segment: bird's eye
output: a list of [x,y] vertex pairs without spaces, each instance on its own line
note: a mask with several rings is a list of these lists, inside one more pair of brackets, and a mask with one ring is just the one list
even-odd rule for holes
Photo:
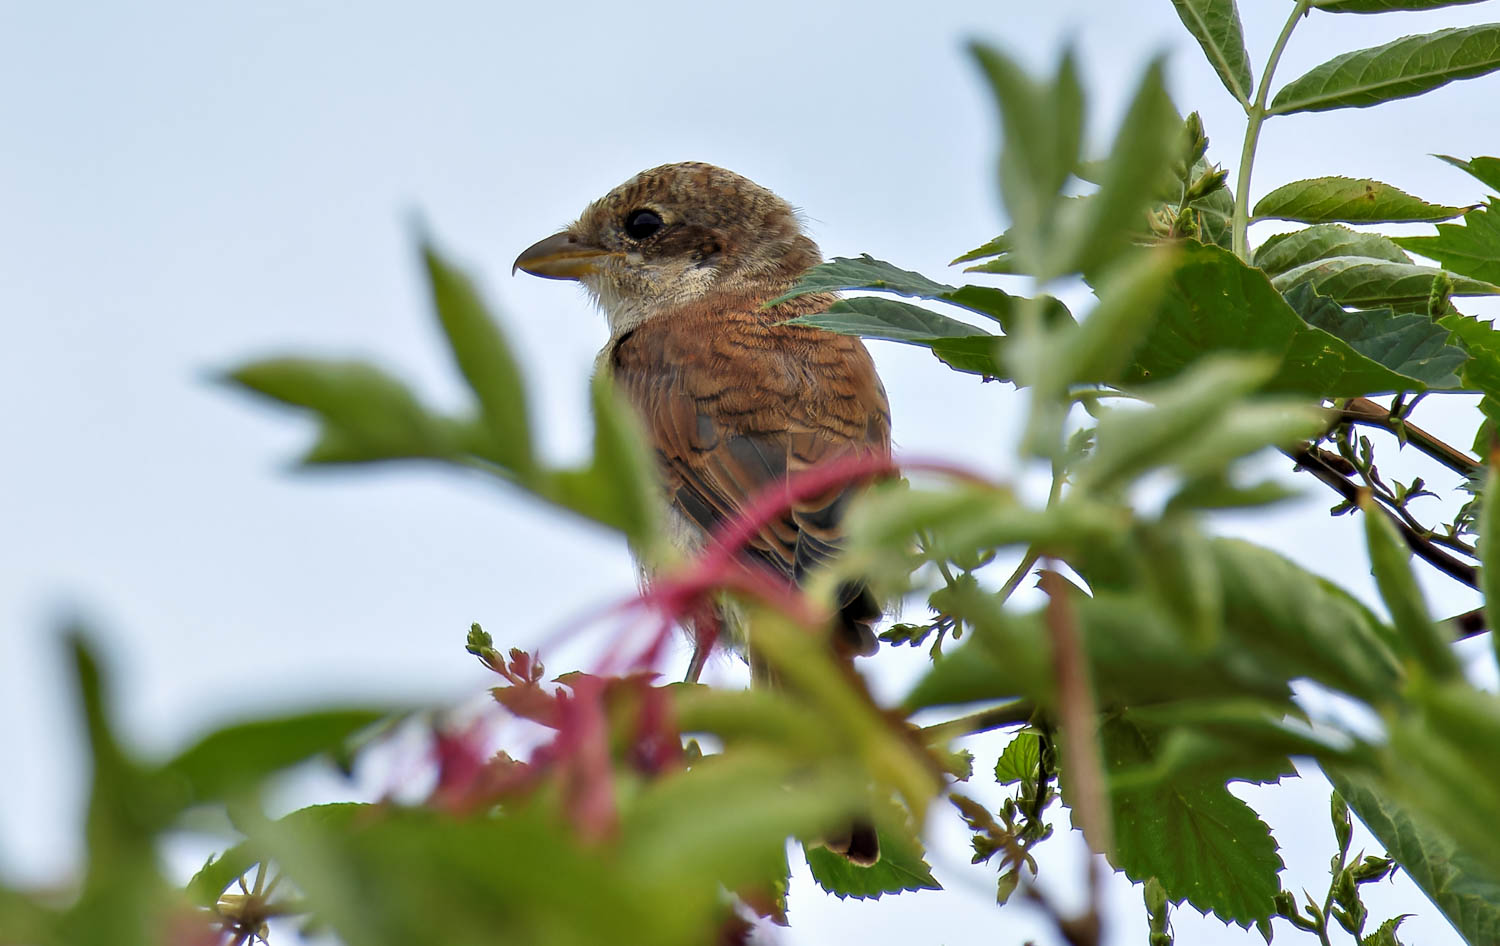
[[626,218],[624,226],[625,232],[631,239],[640,240],[647,238],[659,230],[663,225],[663,220],[657,213],[648,209],[641,209],[631,212]]

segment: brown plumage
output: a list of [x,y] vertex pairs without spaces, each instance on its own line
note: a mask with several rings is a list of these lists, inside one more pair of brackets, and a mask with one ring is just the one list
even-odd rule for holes
[[[684,162],[644,171],[589,206],[576,223],[522,252],[515,266],[537,275],[579,280],[603,307],[612,333],[599,361],[639,412],[659,460],[680,543],[692,550],[716,526],[737,515],[752,497],[786,477],[850,454],[890,455],[890,419],[886,396],[867,351],[858,339],[784,321],[826,309],[836,298],[829,294],[805,295],[765,309],[764,304],[784,294],[822,256],[784,199],[736,174],[707,164]],[[848,486],[798,504],[751,541],[747,557],[798,583],[838,551],[842,513],[858,486]],[[877,647],[871,627],[882,610],[866,589],[851,584],[840,589],[840,651],[868,655]],[[860,824],[840,846],[855,862],[872,863],[878,854],[872,827]]]

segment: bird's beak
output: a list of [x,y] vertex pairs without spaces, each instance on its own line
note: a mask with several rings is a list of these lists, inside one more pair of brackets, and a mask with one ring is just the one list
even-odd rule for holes
[[518,256],[513,265],[513,273],[518,269],[540,277],[556,279],[579,279],[594,272],[603,260],[614,255],[598,247],[582,242],[571,232],[565,231],[543,239],[527,248]]

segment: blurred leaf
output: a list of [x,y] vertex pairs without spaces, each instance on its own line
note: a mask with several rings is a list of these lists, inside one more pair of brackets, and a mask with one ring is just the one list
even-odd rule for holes
[[[1222,779],[1178,777],[1155,785],[1110,789],[1116,845],[1112,862],[1135,883],[1156,877],[1173,903],[1188,902],[1201,911],[1246,927],[1275,913],[1274,898],[1281,886],[1277,874],[1284,867],[1269,829],[1249,806],[1228,792]],[[1117,715],[1106,718],[1100,729],[1100,742],[1106,770],[1110,773],[1150,764],[1158,751],[1155,734]],[[1064,772],[1063,791],[1066,799],[1068,784]]]
[[504,337],[489,314],[473,284],[463,272],[447,263],[431,244],[423,242],[422,253],[434,305],[455,361],[481,405],[483,420],[490,434],[490,444],[484,455],[525,478],[535,467],[527,415],[527,398],[521,370]]
[[1323,397],[1345,397],[1389,391],[1420,391],[1427,386],[1419,379],[1400,374],[1371,360],[1335,336],[1307,324],[1275,289],[1264,273],[1240,262],[1229,251],[1190,242],[1178,248],[1182,258],[1168,285],[1160,315],[1134,356],[1136,362],[1127,378],[1133,383],[1171,378],[1210,353],[1263,353],[1281,358],[1281,367],[1266,385],[1267,390]]
[[[261,860],[255,851],[256,845],[248,841],[242,841],[216,857],[212,857],[188,882],[185,893],[193,904],[202,907],[212,907],[227,889]],[[349,831],[360,817],[372,818],[378,809],[370,804],[346,802],[310,806],[290,812],[277,822],[291,830],[300,831],[321,828],[342,832]]]
[[[1319,436],[1329,428],[1330,413],[1302,398],[1260,398],[1232,406],[1199,435],[1179,445],[1161,459],[1173,469],[1189,478],[1210,477],[1224,470],[1228,463],[1268,447],[1287,447]],[[1273,487],[1272,491],[1256,493],[1260,503],[1287,497],[1287,489]],[[1246,497],[1242,496],[1236,505],[1243,503]]]
[[1451,649],[1451,639],[1440,625],[1431,618],[1424,597],[1410,566],[1411,550],[1381,505],[1367,494],[1361,503],[1371,565],[1379,591],[1407,653],[1414,657],[1430,673],[1439,678],[1452,678],[1460,673],[1459,664]]
[[1244,46],[1243,30],[1234,0],[1173,0],[1173,4],[1183,23],[1201,46],[1205,55],[1228,91],[1242,104],[1249,105],[1254,90],[1248,55]]
[[883,823],[879,830],[880,860],[872,867],[860,867],[824,847],[804,844],[803,849],[813,878],[823,890],[842,899],[878,899],[884,894],[925,889],[940,890],[941,886],[932,875],[920,843],[911,831],[892,830]]
[[1439,908],[1468,943],[1500,943],[1500,874],[1490,871],[1462,852],[1459,845],[1380,790],[1375,779],[1344,768],[1325,767],[1325,774],[1361,820],[1406,873]]
[[[505,814],[461,818],[429,810],[384,807],[348,826],[317,821],[264,823],[254,838],[317,909],[318,920],[349,946],[400,946],[428,942],[462,946],[514,942],[551,946],[594,946],[599,943],[675,946],[697,946],[710,941],[723,915],[718,878],[675,870],[656,874],[579,844],[569,829],[537,807],[507,807]],[[704,811],[681,811],[681,818],[704,818]]]
[[1255,205],[1253,216],[1258,219],[1282,219],[1307,223],[1347,222],[1351,223],[1430,222],[1446,220],[1463,214],[1467,208],[1428,203],[1387,184],[1372,180],[1340,177],[1323,177],[1292,182],[1277,188],[1265,196]]
[[1468,355],[1463,348],[1455,345],[1447,327],[1417,313],[1398,313],[1388,307],[1350,312],[1333,300],[1317,294],[1309,284],[1303,283],[1285,293],[1286,300],[1309,325],[1324,330],[1348,343],[1359,354],[1403,376],[1415,379],[1430,389],[1453,389],[1462,386],[1459,370],[1467,371]]
[[1358,231],[1336,224],[1319,224],[1295,231],[1271,236],[1255,250],[1252,264],[1274,276],[1315,261],[1335,257],[1361,257],[1399,263],[1410,263],[1411,259],[1390,237],[1374,232]]
[[449,457],[455,450],[449,428],[441,419],[429,413],[402,383],[369,364],[358,362],[286,357],[248,363],[228,374],[228,379],[251,391],[289,405],[309,409],[319,416],[323,431],[320,441],[304,458],[304,463],[343,463],[393,459]]
[[1438,224],[1436,236],[1415,236],[1394,238],[1396,243],[1413,252],[1438,262],[1447,270],[1490,283],[1500,281],[1500,200],[1492,198],[1486,207],[1470,210],[1464,217],[1464,224]]
[[1383,45],[1342,54],[1318,66],[1279,89],[1267,113],[1271,115],[1349,107],[1365,107],[1400,98],[1419,95],[1456,80],[1475,77],[1500,69],[1500,23],[1440,30],[1426,34],[1405,37]]
[[1143,226],[1145,212],[1160,184],[1163,167],[1167,166],[1178,141],[1181,121],[1165,89],[1162,60],[1152,61],[1140,82],[1111,147],[1096,194],[1082,205],[1088,212],[1081,220],[1075,219],[1082,229],[1071,234],[1069,242],[1051,251],[1051,265],[1036,275],[1040,281],[1078,271],[1096,276],[1132,244],[1132,235]]
[[623,531],[638,549],[647,547],[656,538],[661,497],[656,466],[647,451],[637,415],[624,402],[608,377],[602,372],[594,378],[591,390],[594,428],[592,460],[587,468],[555,472],[543,481],[540,492],[551,501],[595,521]]
[[204,737],[163,766],[161,776],[183,791],[182,803],[189,805],[224,799],[274,773],[318,755],[339,750],[354,734],[389,716],[394,710],[352,708],[323,710],[278,718],[267,718],[222,728]]
[[1395,11],[1410,11],[1434,9],[1442,7],[1465,5],[1481,2],[1484,0],[1313,0],[1312,7],[1326,12],[1368,14]]
[[1207,428],[1212,419],[1225,412],[1237,398],[1264,383],[1277,370],[1273,360],[1261,358],[1208,358],[1173,379],[1142,389],[1142,395],[1153,403],[1153,409],[1118,408],[1102,414],[1096,432],[1096,448],[1075,472],[1075,488],[1082,490],[1119,490],[1145,471],[1171,462],[1171,449],[1191,444],[1190,433]]
[[1058,391],[1072,383],[1107,383],[1116,381],[1129,360],[1129,356],[1151,329],[1162,297],[1179,261],[1178,255],[1170,249],[1155,249],[1123,261],[1100,280],[1097,290],[1099,300],[1080,327],[1059,333],[1060,338],[1048,337],[1047,343],[1057,342],[1056,351],[1035,352],[1032,359],[1038,363],[1027,371],[1032,383]]
[[[1487,604],[1486,617],[1500,609],[1500,470],[1494,460],[1494,454],[1492,449],[1483,495],[1480,500],[1477,529],[1478,533],[1478,549],[1481,567],[1479,573],[1481,591]],[[1491,644],[1500,661],[1500,634],[1491,628]],[[1489,606],[1488,602],[1495,602],[1495,606]]]
[[1072,53],[1064,52],[1053,80],[1040,82],[1032,79],[1018,63],[994,47],[974,43],[969,49],[980,66],[999,109],[1002,143],[999,170],[1001,197],[1011,222],[1015,253],[1022,267],[1043,281],[1056,274],[1047,263],[1059,241],[1061,190],[1078,163],[1083,131],[1084,103]]
[[995,768],[995,778],[998,783],[1004,785],[1030,780],[1036,776],[1041,757],[1040,736],[1034,729],[1022,729],[1015,733],[997,760]]
[[1500,288],[1485,282],[1445,273],[1440,269],[1359,257],[1344,256],[1312,261],[1272,278],[1272,285],[1284,292],[1297,285],[1307,284],[1343,305],[1353,306],[1420,302],[1427,299],[1436,281],[1446,277],[1452,281],[1451,295],[1459,296],[1500,295]]
[[1225,631],[1245,656],[1253,655],[1288,679],[1305,677],[1377,704],[1388,697],[1401,675],[1391,647],[1395,634],[1347,592],[1266,548],[1238,540],[1220,539],[1212,543],[1224,594]]
[[716,882],[731,890],[773,880],[783,867],[787,837],[813,838],[856,816],[869,794],[859,771],[849,760],[836,757],[818,762],[789,758],[767,746],[747,747],[728,753],[704,757],[687,771],[652,782],[624,813],[620,839],[620,866],[660,882],[675,875],[681,882]]

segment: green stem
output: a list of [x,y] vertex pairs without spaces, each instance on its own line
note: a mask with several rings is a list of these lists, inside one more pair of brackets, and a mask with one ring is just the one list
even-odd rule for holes
[[1276,41],[1261,77],[1254,102],[1247,109],[1247,123],[1237,179],[1234,210],[1232,220],[1232,246],[1234,254],[1245,262],[1249,261],[1247,233],[1249,218],[1249,190],[1255,153],[1262,124],[1267,115],[1266,105],[1270,83],[1291,34],[1299,20],[1308,12],[1312,0],[1298,0]]

